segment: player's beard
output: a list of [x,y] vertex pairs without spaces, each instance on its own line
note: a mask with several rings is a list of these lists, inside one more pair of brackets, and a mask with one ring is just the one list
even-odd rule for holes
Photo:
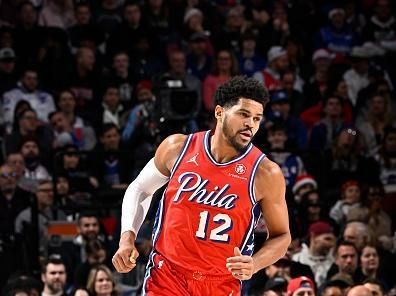
[[223,124],[222,125],[222,131],[224,135],[233,148],[240,153],[245,151],[245,150],[250,143],[251,141],[249,142],[245,145],[237,141],[237,138],[240,132],[241,132],[245,131],[243,130],[236,131],[234,135],[233,133],[229,127],[231,125],[228,121],[228,117],[229,116],[225,115]]

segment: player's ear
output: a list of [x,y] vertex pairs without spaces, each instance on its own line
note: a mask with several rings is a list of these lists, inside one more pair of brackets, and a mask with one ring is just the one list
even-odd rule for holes
[[223,107],[222,107],[218,105],[215,108],[215,115],[216,119],[220,119],[222,116],[224,110]]

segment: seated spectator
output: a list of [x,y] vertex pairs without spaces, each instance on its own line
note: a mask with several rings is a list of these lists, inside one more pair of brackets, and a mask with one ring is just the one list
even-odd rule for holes
[[64,146],[60,151],[58,161],[57,173],[67,177],[70,185],[70,193],[79,195],[79,198],[84,198],[90,199],[92,194],[99,186],[98,182],[91,172],[91,170],[88,166],[88,159],[87,155],[79,151],[77,147],[69,144]]
[[279,46],[274,46],[270,48],[267,54],[267,67],[262,70],[255,73],[253,77],[259,81],[263,82],[267,87],[269,91],[273,91],[278,90],[281,88],[280,78],[282,73],[289,69],[289,65],[288,56],[286,50]]
[[319,221],[310,225],[308,230],[309,242],[309,247],[305,244],[302,245],[302,250],[299,252],[293,255],[292,260],[305,264],[310,266],[315,276],[315,281],[318,286],[324,283],[326,279],[326,275],[332,264],[333,264],[334,260],[331,250],[335,245],[335,237],[333,228],[327,222]]
[[20,100],[24,100],[28,102],[37,115],[38,119],[42,122],[48,122],[48,114],[56,109],[52,96],[48,93],[42,90],[38,89],[38,75],[36,70],[31,69],[27,69],[23,71],[20,81],[17,83],[17,87],[3,94],[2,105],[2,113],[4,117],[3,120],[7,126],[12,126],[15,119],[13,116],[15,107]]
[[371,292],[373,296],[384,296],[384,288],[380,282],[374,279],[368,279],[370,280],[366,280],[363,284],[365,288],[366,287]]
[[380,179],[384,187],[387,194],[396,192],[396,128],[390,127],[385,130],[384,136],[380,147],[378,152],[375,157],[376,161],[379,163],[380,169]]
[[351,210],[361,207],[361,192],[359,183],[355,180],[348,180],[342,184],[341,189],[341,197],[331,209],[329,214],[332,219],[339,225],[343,225],[347,222],[348,216]]
[[302,174],[298,176],[297,177],[295,183],[292,189],[294,196],[294,200],[296,203],[300,203],[304,194],[309,191],[318,189],[318,185],[314,177],[308,174]]
[[362,285],[357,285],[355,286],[354,286],[347,292],[346,296],[372,296],[371,292],[367,288]]
[[360,130],[364,140],[365,147],[367,151],[367,156],[373,156],[377,153],[382,142],[384,136],[385,128],[389,126],[396,126],[396,122],[395,118],[392,113],[391,104],[385,97],[378,94],[374,94],[370,99],[368,103],[368,111],[366,119],[361,121],[357,124],[357,128]]
[[214,95],[216,90],[219,85],[229,80],[233,76],[239,73],[238,63],[231,50],[219,50],[216,54],[212,73],[208,75],[205,79],[203,83],[203,104],[206,111],[211,112],[214,110]]
[[[47,226],[49,221],[61,220],[65,220],[66,216],[63,211],[57,210],[54,206],[54,202],[52,181],[50,179],[38,180],[38,185],[35,194],[35,199],[30,207],[20,212],[15,221],[15,230],[17,234],[24,235],[26,240],[29,232],[33,235],[31,232],[34,226],[34,220],[38,221],[39,255],[46,257],[48,250],[48,241]],[[33,211],[37,211],[37,217],[33,217]]]
[[334,279],[334,275],[347,275],[351,281],[356,283],[358,280],[357,267],[358,269],[358,250],[353,242],[341,240],[337,244],[334,250],[335,261],[327,273],[327,279]]
[[307,142],[307,131],[304,125],[299,118],[293,116],[291,113],[290,101],[287,94],[284,90],[275,91],[271,94],[270,109],[267,114],[265,119],[262,123],[267,129],[274,124],[279,124],[284,125],[286,129],[289,142],[289,148],[291,149],[295,148],[300,149],[306,148]]
[[[24,158],[25,166],[24,177],[28,180],[24,180],[25,188],[28,188],[28,183],[34,186],[35,185],[35,181],[43,179],[49,179],[50,175],[48,171],[41,161],[44,156],[41,152],[38,144],[35,138],[31,137],[26,137],[23,141],[21,145],[20,152]],[[29,180],[30,182],[26,182]]]
[[323,104],[323,109],[324,115],[322,119],[313,126],[310,137],[310,146],[312,149],[321,150],[329,148],[332,144],[336,137],[340,132],[340,131],[348,126],[344,121],[342,116],[343,108],[343,100],[339,97],[329,95]]
[[16,62],[16,57],[15,53],[13,49],[9,47],[4,48],[0,49],[0,97],[4,93],[10,90],[15,87],[17,82],[16,67],[15,68]]
[[304,276],[302,277],[294,278],[290,280],[287,286],[287,296],[297,296],[302,295],[311,296],[315,296],[315,286],[313,282],[310,278]]
[[288,139],[288,135],[285,126],[275,124],[269,128],[268,133],[268,141],[270,145],[269,150],[268,157],[274,161],[280,166],[285,177],[286,182],[286,186],[290,189],[294,186],[297,176],[305,172],[304,164],[301,158],[297,155],[291,152],[289,152],[286,146],[286,143]]
[[99,117],[101,120],[97,122],[96,127],[99,128],[104,124],[109,123],[115,124],[118,128],[122,128],[124,125],[123,118],[124,108],[121,102],[120,97],[118,86],[114,85],[108,85],[105,89],[103,94],[101,107],[99,110]]
[[196,77],[200,79],[201,83],[209,73],[212,66],[212,57],[208,53],[208,45],[209,41],[208,37],[204,34],[200,33],[193,33],[189,39],[189,52],[186,57],[187,65],[187,71]]
[[91,296],[118,296],[120,295],[116,288],[116,283],[109,268],[104,265],[100,265],[91,269],[88,279],[87,284],[87,289]]
[[114,123],[106,123],[102,128],[100,136],[100,143],[92,153],[93,158],[92,160],[93,170],[100,185],[104,190],[109,189],[126,189],[131,179],[130,174],[132,163],[129,150],[127,152],[121,144],[121,138],[119,129]]
[[66,282],[67,274],[65,265],[61,257],[57,254],[53,254],[49,256],[49,257],[43,265],[41,273],[41,279],[44,286],[43,289],[42,295],[55,296],[64,296],[68,295],[65,290],[66,288]]
[[346,55],[350,52],[353,46],[357,42],[355,34],[352,30],[347,24],[345,20],[345,13],[344,9],[336,7],[330,10],[328,14],[329,24],[321,28],[315,37],[314,44],[315,42],[315,48],[326,48],[338,54],[340,61]]
[[39,17],[39,25],[49,27],[56,27],[65,30],[73,25],[75,22],[73,7],[73,2],[70,0],[60,2],[55,0],[47,0],[41,10]]
[[331,282],[326,282],[325,284],[320,287],[320,296],[342,296],[344,295],[343,290],[339,286],[334,284]]
[[241,37],[241,52],[237,56],[239,64],[240,73],[249,77],[252,77],[254,73],[260,70],[265,68],[266,63],[265,59],[261,54],[256,51],[256,40],[257,36],[253,32],[249,31],[244,33]]
[[296,80],[296,73],[293,71],[289,70],[281,74],[281,88],[285,90],[289,99],[290,104],[291,114],[292,116],[299,117],[301,113],[304,109],[305,101],[306,101],[305,96],[302,92],[295,89],[294,87]]
[[54,143],[53,145],[55,149],[60,148],[67,145],[74,145],[83,151],[88,151],[93,149],[96,143],[96,138],[94,130],[89,126],[85,126],[78,128],[74,128],[69,120],[62,111],[53,111],[49,116],[49,120],[51,124],[53,130],[54,136]]
[[74,287],[86,287],[89,274],[91,270],[97,265],[106,263],[107,255],[107,251],[104,245],[101,241],[96,239],[96,240],[89,240],[85,246],[86,260],[78,265],[76,266],[74,276]]

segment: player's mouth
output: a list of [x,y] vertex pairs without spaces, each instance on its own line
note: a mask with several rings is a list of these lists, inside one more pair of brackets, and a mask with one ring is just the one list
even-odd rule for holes
[[241,138],[245,141],[250,141],[252,137],[252,136],[251,132],[247,131],[243,131],[245,132],[240,132]]

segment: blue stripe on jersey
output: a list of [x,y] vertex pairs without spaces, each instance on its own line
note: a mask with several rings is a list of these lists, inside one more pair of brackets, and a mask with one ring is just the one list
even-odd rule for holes
[[242,245],[240,247],[241,252],[243,255],[247,255],[251,256],[253,254],[254,246],[254,227],[256,223],[255,218],[255,213],[254,215],[255,210],[258,205],[259,204],[255,204],[251,209],[251,215],[249,227],[242,241],[243,241]]
[[249,196],[253,205],[254,205],[258,202],[257,201],[254,191],[254,181],[257,170],[259,165],[262,160],[266,155],[265,154],[261,154],[256,161],[252,170],[251,175],[249,181]]
[[151,270],[154,266],[154,257],[156,253],[155,253],[153,249],[150,255],[147,263],[146,270],[143,283],[142,296],[146,295],[146,288],[147,280],[149,279]]
[[235,159],[230,160],[229,162],[221,163],[217,162],[213,157],[210,152],[209,146],[209,142],[210,130],[206,132],[204,138],[204,147],[206,154],[211,162],[215,165],[218,166],[225,166],[235,162],[239,161],[245,157],[252,149],[253,148],[253,144],[251,142],[248,146],[245,152],[237,158]]
[[[157,210],[156,216],[153,229],[153,233],[152,237],[153,241],[153,246],[155,246],[155,243],[159,236],[161,229],[163,217],[163,212],[165,200],[165,195],[167,191],[167,187],[163,192],[162,197],[159,206]],[[170,179],[172,178],[182,159],[185,154],[190,143],[193,135],[191,133],[186,140],[182,149],[171,171]]]

